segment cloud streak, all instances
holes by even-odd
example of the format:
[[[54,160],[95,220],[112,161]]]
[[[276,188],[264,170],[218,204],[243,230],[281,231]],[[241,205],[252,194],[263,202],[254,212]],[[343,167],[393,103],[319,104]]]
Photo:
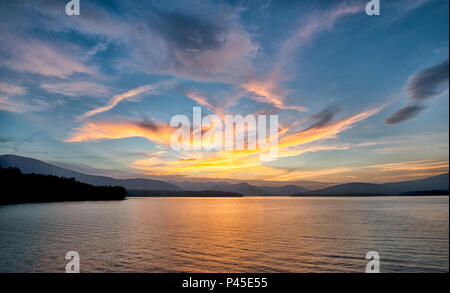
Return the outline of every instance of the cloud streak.
[[[385,124],[390,125],[394,125],[414,118],[420,114],[426,107],[423,103],[424,101],[439,95],[449,88],[449,60],[447,59],[441,63],[414,74],[409,79],[406,88],[410,96],[410,103],[397,111],[387,118],[385,120]]]
[[[294,33],[281,44],[281,47],[277,57],[277,67],[280,68],[289,65],[292,60],[294,54],[298,49],[307,45],[316,37],[321,33],[332,30],[339,20],[347,16],[362,12],[363,10],[363,5],[359,4],[349,4],[344,2],[330,9],[311,14],[308,18],[305,23],[300,26]]]
[[[81,119],[88,118],[101,113],[106,112],[112,109],[116,106],[122,101],[126,100],[130,100],[144,93],[155,94],[159,90],[173,85],[173,81],[165,81],[153,84],[150,84],[133,89],[132,89],[121,94],[116,95],[105,105],[88,111],[81,116],[80,117]]]
[[[400,109],[387,118],[385,120],[385,124],[390,125],[398,124],[399,123],[412,119],[420,114],[422,110],[426,108],[424,105],[420,104],[416,103],[418,104],[412,104],[404,107]]]
[[[167,146],[170,140],[170,136],[173,130],[169,125],[151,121],[121,121],[117,122],[97,121],[93,122],[88,122],[77,129],[69,139],[65,140],[67,142],[72,142],[95,141],[107,139],[117,139],[135,137],[143,137],[151,141]]]
[[[89,96],[98,97],[102,97],[106,96],[109,92],[108,88],[100,84],[94,82],[84,81],[71,81],[69,82],[47,83],[41,84],[41,88],[45,89],[47,92],[51,93],[60,94],[65,96],[74,97]]]
[[[438,95],[448,88],[449,74],[449,60],[447,59],[442,63],[419,72],[411,76],[409,80],[407,85],[407,89],[411,96],[411,101],[422,101]]]
[[[306,22],[301,24],[285,41],[281,43],[280,48],[276,55],[272,71],[264,77],[248,77],[240,86],[249,94],[248,97],[259,102],[267,103],[279,109],[303,112],[308,110],[306,107],[298,105],[287,105],[286,98],[290,91],[282,87],[281,83],[287,80],[283,73],[284,70],[291,65],[293,60],[298,52],[298,50],[311,43],[316,36],[326,31],[332,30],[338,21],[345,17],[362,11],[362,5],[351,5],[344,3],[332,8],[312,14],[307,18]]]
[[[178,160],[172,158],[156,157],[152,156],[146,159],[139,160],[134,163],[135,167],[143,170],[149,174],[168,175],[200,176],[211,178],[219,178],[230,177],[239,178],[243,173],[252,178],[265,179],[286,174],[291,171],[285,169],[267,166],[259,159],[259,155],[269,150],[260,148],[255,150],[200,152],[189,152],[181,153]],[[310,143],[334,138],[340,133],[351,128],[357,123],[380,112],[381,108],[372,109],[335,121],[331,117],[335,111],[330,108],[316,115],[316,123],[304,130],[292,134],[288,134],[285,129],[281,129],[278,150],[278,154],[280,158],[297,156],[309,152],[329,150],[340,150],[347,149],[347,146],[332,146],[310,145]],[[142,137],[164,146],[170,146],[170,135],[175,129],[162,124],[152,122],[149,126],[145,122],[104,122],[88,123],[78,129],[67,142],[75,142],[132,137]]]
[[[27,92],[26,88],[19,86],[6,83],[0,81],[0,110],[3,110],[11,112],[21,113],[35,111],[42,111],[50,108],[50,105],[45,100],[36,98],[30,99],[26,99],[25,96]]]
[[[247,97],[256,101],[269,104],[279,109],[288,110],[295,110],[301,112],[307,111],[307,107],[292,105],[287,105],[285,97],[289,91],[285,89],[283,89],[280,85],[282,79],[282,74],[278,71],[274,71],[266,77],[262,78],[254,77],[248,79],[240,85],[247,93]]]
[[[13,70],[51,77],[66,78],[76,73],[92,75],[98,75],[97,70],[84,64],[77,60],[75,56],[64,52],[73,51],[66,48],[57,48],[53,45],[33,38],[22,38],[5,33],[0,33],[0,41],[3,45],[0,48],[0,66],[6,67]]]

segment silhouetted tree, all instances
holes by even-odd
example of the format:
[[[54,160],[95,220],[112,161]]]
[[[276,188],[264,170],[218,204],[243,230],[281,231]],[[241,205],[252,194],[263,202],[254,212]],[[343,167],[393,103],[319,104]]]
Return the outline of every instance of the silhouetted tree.
[[[49,175],[34,174],[22,174],[19,168],[2,168],[0,165],[0,204],[24,203],[41,202],[74,201],[99,200],[124,200],[128,192],[122,187],[118,186],[95,186],[76,181],[75,178],[66,178]]]

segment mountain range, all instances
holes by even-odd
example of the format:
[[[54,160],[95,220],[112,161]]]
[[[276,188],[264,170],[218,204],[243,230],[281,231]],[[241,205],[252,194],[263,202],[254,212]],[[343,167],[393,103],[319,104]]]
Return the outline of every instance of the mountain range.
[[[429,193],[432,191],[438,191],[441,193],[449,189],[449,173],[418,180],[380,184],[364,183],[350,183],[334,185],[318,190],[313,190],[297,185],[291,184],[279,186],[257,186],[244,182],[237,183],[221,182],[192,182],[188,181],[176,182],[173,181],[169,182],[159,180],[143,178],[121,179],[87,174],[56,166],[36,159],[12,155],[0,155],[0,165],[5,168],[10,167],[17,167],[24,173],[32,173],[72,178],[72,177],[81,182],[99,186],[103,185],[118,186],[122,186],[128,190],[155,191],[217,191],[243,194],[249,196],[257,195],[262,196],[284,196],[288,195],[303,196],[331,196],[354,195],[398,195],[404,193],[408,193],[422,191]]]
[[[416,191],[423,191],[423,194],[430,193],[430,191],[435,191],[434,194],[442,194],[442,191],[449,191],[449,173],[439,175],[418,180],[406,181],[382,184],[360,183],[349,183],[332,186],[319,190],[296,193],[295,196],[337,196],[348,195],[346,196],[356,195],[360,196],[367,195],[401,195],[406,193],[421,194]]]
[[[61,177],[74,178],[78,181],[97,186],[121,186],[127,189],[138,189],[182,191],[183,189],[173,184],[158,180],[141,178],[127,179],[118,179],[109,177],[90,175],[55,166],[35,159],[13,155],[2,155],[0,158],[0,165],[5,168],[10,167],[17,167],[24,173],[33,173],[47,175],[52,175]]]

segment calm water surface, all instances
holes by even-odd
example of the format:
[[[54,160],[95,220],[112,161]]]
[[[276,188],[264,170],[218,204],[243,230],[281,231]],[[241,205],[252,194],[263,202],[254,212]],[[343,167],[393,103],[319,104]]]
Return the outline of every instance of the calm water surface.
[[[381,256],[381,272],[449,272],[449,197],[311,198],[267,197],[246,197],[242,198],[137,198],[116,202],[84,202],[29,204],[0,206],[0,272],[64,272],[66,263],[65,256],[67,251],[74,250],[80,253],[82,272],[364,272],[367,261],[363,258],[368,250],[376,250]]]

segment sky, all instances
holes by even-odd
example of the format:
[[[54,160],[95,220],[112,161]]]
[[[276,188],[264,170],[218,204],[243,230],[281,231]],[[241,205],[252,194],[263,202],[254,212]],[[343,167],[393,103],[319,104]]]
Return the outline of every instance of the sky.
[[[65,15],[66,0],[0,1],[0,154],[13,154],[31,157],[89,173],[120,177],[134,176],[176,180],[219,179],[287,181],[305,180],[337,183],[361,181],[376,183],[418,179],[449,172],[449,93],[448,89],[449,27],[449,2],[445,0],[403,0],[381,1],[380,16],[368,16],[365,12],[366,1],[272,1],[268,0],[228,1],[106,1],[80,0],[80,15]],[[169,126],[173,115],[182,114],[192,118],[192,108],[201,107],[203,115],[278,115],[278,157],[269,161],[260,161],[261,150],[193,150],[175,151],[170,146],[170,135],[177,129]]]

